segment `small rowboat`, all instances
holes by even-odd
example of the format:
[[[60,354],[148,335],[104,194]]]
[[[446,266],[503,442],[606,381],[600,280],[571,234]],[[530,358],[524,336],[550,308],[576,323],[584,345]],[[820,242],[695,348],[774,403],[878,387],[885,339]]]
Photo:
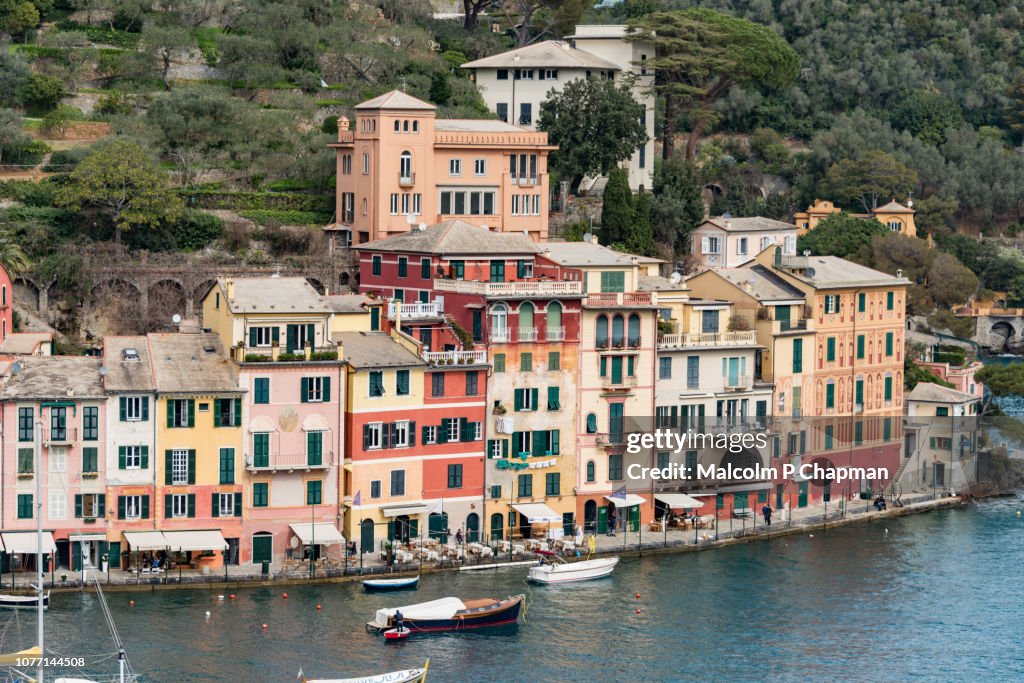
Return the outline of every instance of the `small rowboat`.
[[[339,679],[308,679],[300,675],[301,683],[426,683],[427,673],[429,662],[429,658],[422,667],[363,677]]]
[[[365,580],[362,582],[365,590],[374,591],[401,590],[410,589],[414,589],[418,587],[419,576],[418,577],[391,579],[377,579]]]
[[[392,629],[385,631],[384,636],[386,640],[402,640],[407,639],[410,633],[410,629],[404,627],[400,629]]]
[[[554,556],[546,557],[547,563],[530,569],[528,575],[530,581],[543,584],[578,582],[592,580],[610,576],[619,561],[618,557],[597,559],[568,563],[561,559]]]
[[[36,608],[38,605],[38,598],[34,595],[20,595],[0,594],[0,607],[13,608]],[[49,591],[43,595],[43,608],[47,610],[49,601]]]

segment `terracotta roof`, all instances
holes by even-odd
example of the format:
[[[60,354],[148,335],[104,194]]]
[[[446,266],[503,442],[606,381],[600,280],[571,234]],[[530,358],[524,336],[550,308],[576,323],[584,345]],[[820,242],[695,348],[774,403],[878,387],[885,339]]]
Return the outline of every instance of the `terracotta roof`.
[[[355,106],[355,110],[380,110],[384,109],[413,110],[436,111],[436,106],[409,95],[399,90],[394,90],[367,101],[361,103]]]
[[[424,360],[384,332],[342,332],[331,336],[333,340],[342,343],[343,360],[358,369],[373,369],[387,367],[405,367],[426,365]]]
[[[620,70],[618,65],[583,50],[577,49],[562,41],[544,41],[462,64],[462,68],[472,69],[485,68],[566,68]]]
[[[960,403],[972,401],[978,398],[972,395],[949,388],[930,382],[919,382],[909,394],[905,398],[906,401],[916,401],[946,403]]]
[[[890,202],[880,207],[873,209],[871,213],[915,213],[914,209],[911,208],[898,202],[895,199]]]
[[[109,336],[104,338],[103,361],[106,372],[103,381],[105,389],[112,392],[129,391],[137,391],[150,392],[155,390],[155,385],[147,336]]]
[[[30,399],[60,401],[105,398],[100,371],[103,362],[99,358],[79,356],[27,356],[18,359],[15,365],[20,366],[20,371],[12,374],[5,381],[0,391],[0,399]]]
[[[149,344],[156,387],[162,393],[220,393],[241,392],[236,366],[227,357],[218,335],[212,333],[190,334],[165,333],[148,335]]]
[[[446,255],[472,254],[483,255],[506,254],[531,255],[538,253],[542,250],[523,233],[513,232],[495,232],[483,227],[476,226],[460,219],[453,219],[429,226],[424,230],[413,229],[408,232],[359,245],[357,249],[371,251],[404,252]]]

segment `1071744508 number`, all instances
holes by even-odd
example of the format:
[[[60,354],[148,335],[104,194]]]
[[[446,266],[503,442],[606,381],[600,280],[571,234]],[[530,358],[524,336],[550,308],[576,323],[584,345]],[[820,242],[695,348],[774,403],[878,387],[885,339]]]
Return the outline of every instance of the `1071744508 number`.
[[[40,666],[49,667],[83,667],[85,664],[85,657],[25,657],[16,659],[16,666],[23,667],[36,667]]]

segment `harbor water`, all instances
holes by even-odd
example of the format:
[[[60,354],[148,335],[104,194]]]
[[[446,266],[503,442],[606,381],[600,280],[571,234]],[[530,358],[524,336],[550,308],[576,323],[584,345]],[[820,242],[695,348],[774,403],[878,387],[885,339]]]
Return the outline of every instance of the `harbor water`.
[[[523,582],[527,567],[423,576],[418,592],[364,594],[359,583],[235,590],[236,600],[218,599],[219,589],[108,593],[108,600],[134,669],[151,682],[295,681],[300,667],[308,677],[355,676],[412,667],[430,658],[431,681],[801,681],[828,678],[851,681],[1024,679],[1024,659],[1018,650],[1024,619],[1017,595],[1024,579],[1024,497],[985,501],[958,508],[740,545],[707,552],[656,555],[623,559],[612,578],[569,586],[528,588]],[[376,609],[445,597],[501,597],[522,592],[528,594],[528,610],[522,624],[490,630],[413,636],[408,642],[393,644],[363,629]],[[47,650],[69,657],[85,657],[91,671],[114,671],[110,640],[95,597],[87,593],[54,594],[47,620]],[[33,642],[34,616],[23,612],[4,629],[4,647]]]

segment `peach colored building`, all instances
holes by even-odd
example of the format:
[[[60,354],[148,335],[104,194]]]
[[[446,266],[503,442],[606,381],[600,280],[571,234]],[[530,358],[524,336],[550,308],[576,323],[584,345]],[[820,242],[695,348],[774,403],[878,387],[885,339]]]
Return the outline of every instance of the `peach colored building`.
[[[699,259],[701,270],[717,268],[734,268],[750,263],[756,255],[771,246],[778,245],[786,255],[796,255],[797,229],[795,225],[763,217],[745,217],[733,218],[722,216],[708,219],[693,231],[691,253]]]
[[[910,237],[917,236],[917,231],[914,218],[915,212],[912,201],[908,200],[906,206],[894,200],[865,214],[851,214],[852,216],[862,218],[873,218],[885,225],[892,231]],[[816,227],[818,223],[833,214],[843,211],[831,202],[817,199],[806,211],[794,213],[794,221],[801,235]]]
[[[454,218],[506,232],[526,232],[536,241],[546,240],[548,216],[548,187],[547,154],[554,148],[548,145],[546,133],[527,130],[497,120],[437,119],[435,106],[395,90],[356,106],[354,126],[344,116],[339,122],[338,142],[330,144],[337,156],[336,218],[329,230],[342,233],[342,241],[359,244],[408,231],[413,224],[432,224]]]

